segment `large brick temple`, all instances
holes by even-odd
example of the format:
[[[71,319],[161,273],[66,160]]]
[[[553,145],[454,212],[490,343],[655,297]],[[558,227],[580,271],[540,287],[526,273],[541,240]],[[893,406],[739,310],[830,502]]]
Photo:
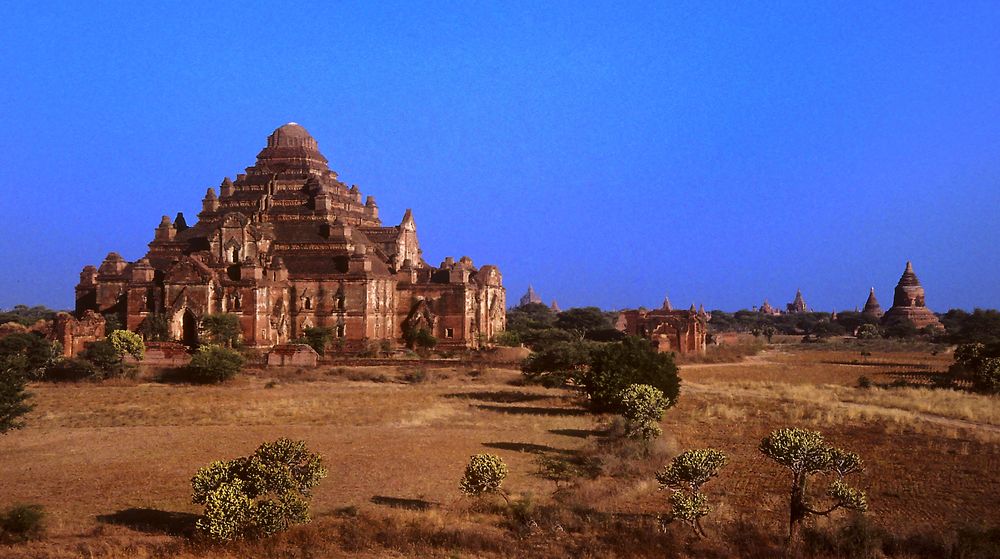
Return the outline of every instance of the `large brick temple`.
[[[427,329],[438,339],[439,348],[478,348],[505,329],[505,292],[500,271],[492,264],[476,268],[470,258],[447,258],[438,266],[430,265],[422,258],[412,211],[406,210],[399,225],[383,226],[374,197],[363,198],[357,187],[342,183],[319,150],[316,140],[301,126],[292,122],[274,130],[253,166],[232,180],[224,178],[218,193],[209,187],[196,223],[188,227],[182,215],[172,221],[164,215],[145,256],[131,263],[112,251],[99,267],[85,266],[76,290],[76,317],[115,314],[131,330],[142,331],[143,322],[153,317],[166,322],[171,338],[191,344],[198,342],[200,320],[211,313],[237,314],[246,346],[264,348],[294,340],[308,327],[329,327],[345,350],[352,351],[383,340],[403,341],[404,333]]]

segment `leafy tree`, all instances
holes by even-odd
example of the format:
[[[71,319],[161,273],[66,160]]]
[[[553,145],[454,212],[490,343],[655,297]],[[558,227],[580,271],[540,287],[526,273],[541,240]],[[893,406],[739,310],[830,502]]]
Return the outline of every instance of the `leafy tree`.
[[[231,313],[206,314],[202,319],[201,326],[208,338],[211,344],[229,348],[238,347],[241,333],[241,328],[239,319],[239,315]]]
[[[709,448],[703,449],[687,450],[673,459],[669,465],[655,475],[661,489],[668,489],[672,491],[670,499],[672,507],[670,519],[685,522],[700,536],[706,536],[700,520],[711,512],[706,496],[701,492],[701,486],[717,476],[728,460],[727,456],[721,451]]]
[[[166,315],[162,313],[151,313],[139,324],[139,332],[145,341],[150,342],[161,342],[170,340],[169,325]]]
[[[282,438],[272,443],[264,443],[249,456],[227,461],[216,461],[198,471],[192,479],[193,503],[205,505],[205,513],[195,524],[201,533],[213,540],[224,541],[249,537],[266,537],[285,530],[294,525],[310,522],[309,505],[312,490],[327,474],[320,455],[309,452],[304,442]]]
[[[883,335],[888,338],[909,339],[916,338],[919,334],[919,332],[915,325],[905,320],[897,320],[886,325],[883,331]]]
[[[865,325],[878,326],[878,318],[872,315],[861,312],[853,311],[842,311],[837,313],[837,320],[833,322],[843,327],[845,333],[853,333],[858,331],[858,329]],[[880,332],[877,337],[881,336]]]
[[[241,369],[244,364],[245,360],[237,351],[214,345],[205,345],[200,347],[191,360],[187,367],[188,372],[192,379],[199,382],[212,383],[222,382],[235,376]]]
[[[1000,343],[1000,311],[992,309],[977,309],[971,313],[958,309],[952,309],[940,317],[945,328],[948,341],[959,344],[968,343],[976,343],[991,344]]]
[[[882,333],[879,327],[875,324],[863,324],[858,327],[856,335],[857,339],[876,339],[881,337]]]
[[[662,391],[652,386],[640,384],[633,384],[625,388],[618,396],[621,412],[626,424],[626,433],[628,437],[645,441],[649,441],[659,436],[662,432],[658,422],[662,419],[664,410],[671,404]]]
[[[767,343],[772,343],[772,337],[776,334],[777,330],[773,326],[769,325],[765,325],[761,331],[763,335],[767,340]]]
[[[427,328],[420,328],[408,332],[404,332],[404,340],[410,349],[421,350],[429,350],[436,346],[437,340]]]
[[[15,372],[28,379],[37,379],[42,377],[45,369],[56,357],[54,346],[38,333],[20,332],[7,335],[0,339],[0,359],[17,358],[10,361],[6,364],[16,368]]]
[[[23,305],[16,305],[12,309],[5,311],[0,310],[0,324],[4,324],[10,322],[18,323],[24,326],[32,326],[40,320],[53,320],[57,312],[42,305],[30,307]]]
[[[583,336],[590,332],[611,329],[613,329],[613,324],[603,312],[598,307],[583,307],[579,308],[574,308],[558,313],[554,326],[560,329],[578,333],[578,335]]]
[[[528,380],[550,387],[562,386],[576,378],[579,373],[589,365],[594,344],[581,341],[567,341],[554,344],[549,348],[543,351],[533,353],[522,363],[522,372]]]
[[[672,354],[657,353],[646,340],[636,337],[628,337],[620,342],[605,344],[591,352],[589,366],[577,374],[573,381],[589,396],[592,407],[598,411],[621,412],[621,406],[618,397],[626,387],[632,384],[645,384],[659,389],[668,400],[667,407],[672,406],[676,401],[679,394],[680,382]]]
[[[111,342],[107,339],[88,343],[83,352],[79,353],[81,358],[91,363],[96,370],[97,376],[103,377],[118,376],[124,372],[121,355]]]
[[[672,354],[657,353],[647,341],[636,337],[628,337],[619,342],[600,344],[589,342],[577,342],[556,344],[550,349],[530,356],[522,365],[522,372],[528,380],[538,381],[547,386],[570,385],[582,391],[589,397],[591,405],[595,411],[620,413],[621,409],[619,397],[624,389],[633,384],[645,384],[659,389],[668,401],[667,408],[675,403],[679,392],[680,382]]]
[[[460,482],[460,490],[466,494],[476,496],[492,493],[500,495],[509,506],[510,502],[509,497],[501,486],[508,473],[508,468],[500,457],[492,454],[478,454],[472,456],[465,470],[464,476]]]
[[[311,347],[320,355],[325,355],[325,350],[327,345],[333,338],[333,329],[328,327],[311,327],[303,330],[303,342]]]
[[[27,368],[25,356],[21,355],[0,357],[0,435],[12,430],[22,428],[24,424],[20,418],[31,410],[32,406],[26,402],[32,396],[25,391],[26,380],[22,371]]]
[[[1000,343],[987,345],[978,343],[960,345],[954,352],[954,363],[949,370],[949,374],[954,377],[970,380],[974,390],[985,393],[995,394],[1000,393]]]
[[[107,336],[107,340],[115,350],[122,360],[126,354],[130,355],[137,360],[141,360],[144,355],[145,347],[141,336],[133,332],[126,330],[116,330]]]
[[[847,475],[863,471],[863,463],[857,454],[827,445],[821,433],[797,428],[787,428],[774,431],[762,440],[759,446],[760,452],[792,472],[788,541],[792,542],[801,523],[809,515],[827,515],[840,508],[861,511],[867,510],[867,498],[864,492],[850,487],[842,479]],[[833,502],[825,509],[813,508],[807,488],[809,477],[816,474],[833,474],[837,477],[827,488],[826,494]]]

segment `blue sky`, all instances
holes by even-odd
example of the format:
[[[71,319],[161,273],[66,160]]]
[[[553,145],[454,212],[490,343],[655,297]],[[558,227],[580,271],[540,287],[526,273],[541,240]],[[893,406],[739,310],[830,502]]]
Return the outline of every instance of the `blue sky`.
[[[1000,200],[1000,2],[619,3],[413,2],[307,3],[42,3],[13,1],[0,6],[0,73],[0,188],[2,194],[0,308],[20,303],[70,307],[79,270],[114,249],[131,261],[142,256],[161,215],[183,211],[192,222],[206,189],[250,165],[273,128],[292,120],[311,131],[340,177],[376,197],[387,225],[413,207],[426,258],[435,264],[448,255],[499,265],[512,301],[531,283],[545,297],[566,306],[632,307],[657,305],[666,292],[676,304],[735,310],[769,300],[782,305],[801,287],[808,303],[821,311],[861,306],[872,285],[886,307],[906,260],[912,260],[934,310],[1000,306],[997,211]]]

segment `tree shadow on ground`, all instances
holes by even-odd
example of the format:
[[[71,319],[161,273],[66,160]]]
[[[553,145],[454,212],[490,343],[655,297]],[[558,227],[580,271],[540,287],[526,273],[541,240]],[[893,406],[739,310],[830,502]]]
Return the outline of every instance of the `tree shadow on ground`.
[[[125,526],[136,531],[151,534],[190,535],[194,533],[196,520],[200,517],[196,514],[183,512],[175,512],[144,508],[129,508],[110,514],[97,516],[97,521],[106,524]]]
[[[579,438],[585,438],[606,436],[609,432],[607,430],[599,429],[551,429],[547,432],[557,435]]]
[[[420,499],[413,499],[374,495],[370,501],[374,504],[395,508],[420,511],[429,510],[440,506],[440,504]]]
[[[486,442],[481,445],[490,448],[519,452],[536,453],[550,453],[566,455],[575,455],[579,453],[573,450],[561,449],[546,445],[530,443],[508,442]]]
[[[446,394],[443,397],[450,398],[457,398],[478,400],[497,403],[517,403],[543,400],[552,398],[552,395],[544,394],[536,394],[520,391],[501,391],[496,391],[467,392]]]
[[[511,406],[507,406],[487,405],[474,405],[479,409],[501,413],[524,415],[565,416],[577,416],[589,414],[587,410],[576,408],[540,407]]]

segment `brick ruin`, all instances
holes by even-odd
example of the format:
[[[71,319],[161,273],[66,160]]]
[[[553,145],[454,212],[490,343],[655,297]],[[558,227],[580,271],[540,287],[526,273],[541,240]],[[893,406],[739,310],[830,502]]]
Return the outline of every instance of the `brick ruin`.
[[[357,186],[342,183],[307,131],[301,125],[290,123],[275,129],[253,165],[235,179],[224,178],[218,191],[208,188],[196,224],[189,226],[181,213],[172,221],[164,215],[145,256],[132,263],[112,251],[99,267],[84,266],[76,292],[76,315],[81,319],[89,310],[103,315],[116,314],[129,330],[142,331],[145,320],[165,321],[171,338],[190,345],[198,342],[200,320],[208,314],[227,313],[238,315],[244,344],[263,349],[296,339],[309,327],[330,327],[336,339],[332,346],[349,351],[363,350],[369,343],[389,340],[402,344],[405,333],[425,329],[438,339],[438,348],[480,348],[505,328],[505,292],[500,271],[490,264],[477,268],[469,257],[447,258],[437,267],[424,261],[412,212],[407,209],[399,225],[383,226],[374,197],[363,198]]]
[[[710,318],[702,306],[698,311],[693,304],[689,310],[674,310],[666,298],[661,308],[649,311],[643,309],[621,311],[616,324],[616,328],[627,335],[643,337],[651,342],[658,352],[675,352],[680,354],[697,353],[705,353],[707,345],[708,322]]]
[[[905,269],[895,289],[893,305],[882,317],[881,322],[885,326],[901,323],[908,323],[919,329],[929,326],[943,330],[943,326],[937,317],[925,304],[925,292],[914,272],[911,262],[907,261]]]

